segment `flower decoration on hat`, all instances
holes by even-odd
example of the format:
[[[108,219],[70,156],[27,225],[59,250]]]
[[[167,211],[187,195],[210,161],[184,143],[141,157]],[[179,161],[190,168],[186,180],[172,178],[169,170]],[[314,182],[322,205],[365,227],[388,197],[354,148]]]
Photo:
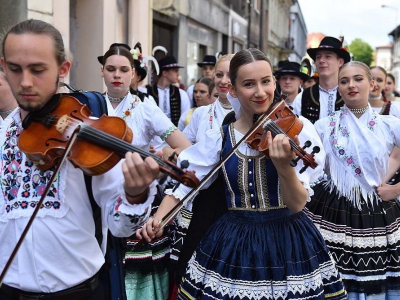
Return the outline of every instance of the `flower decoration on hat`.
[[[146,70],[147,70],[147,66],[143,61],[143,56],[139,49],[135,48],[136,49],[131,49],[130,52],[132,55],[133,59],[139,62],[140,67]]]

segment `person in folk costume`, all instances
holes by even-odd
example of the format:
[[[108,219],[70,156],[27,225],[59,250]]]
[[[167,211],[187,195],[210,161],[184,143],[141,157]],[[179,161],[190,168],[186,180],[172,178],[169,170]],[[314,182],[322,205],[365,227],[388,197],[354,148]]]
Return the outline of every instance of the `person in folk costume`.
[[[215,71],[215,65],[217,60],[215,56],[211,55],[205,55],[202,62],[197,63],[197,64],[201,69],[202,77],[205,77],[212,78]],[[195,107],[196,105],[194,97],[194,90],[195,84],[193,84],[188,87],[186,91],[191,102],[191,107]]]
[[[309,168],[303,173],[298,172],[304,163],[300,161],[295,169],[289,165],[294,156],[287,137],[278,133],[273,140],[271,132],[267,132],[270,159],[257,150],[251,148],[245,143],[240,146],[221,168],[225,190],[223,198],[229,210],[212,225],[192,256],[179,289],[178,299],[345,299],[346,295],[338,272],[320,233],[302,210],[312,190],[308,184],[321,173],[324,160],[324,149],[314,157],[320,165],[313,169]],[[225,126],[207,131],[204,138],[194,145],[181,152],[178,160],[195,158],[191,165],[200,180],[243,136],[253,125],[255,115],[263,114],[273,102],[276,85],[271,65],[266,55],[257,49],[249,49],[237,52],[230,62],[230,94],[240,102],[240,111],[236,115],[237,121]],[[154,238],[159,227],[159,221],[174,204],[185,196],[189,190],[180,185],[175,189],[168,192],[155,216],[137,234],[148,240]],[[295,139],[297,143],[309,140],[313,146],[322,145],[311,123],[302,117],[303,129]]]
[[[150,151],[150,141],[156,136],[160,137],[178,153],[191,144],[161,110],[158,106],[145,102],[140,101],[139,98],[129,92],[132,77],[136,77],[134,54],[122,45],[113,45],[103,56],[102,76],[107,87],[106,98],[109,109],[109,115],[115,115],[123,118],[132,130],[134,136],[132,144],[141,150]],[[125,266],[126,274],[125,280],[127,299],[167,299],[169,291],[169,276],[167,266],[169,259],[169,239],[167,234],[158,239],[137,249],[132,250],[138,240],[133,236],[129,237],[126,242]],[[150,186],[148,191],[155,199],[152,205],[152,213],[156,210],[162,198],[161,191],[157,186],[157,182],[153,181]]]
[[[385,88],[385,95],[387,100],[390,101],[397,101],[400,99],[400,95],[395,90],[396,86],[396,82],[395,78],[392,73],[387,73],[387,76]]]
[[[309,56],[314,60],[319,78],[319,84],[306,89],[295,98],[293,105],[294,112],[305,117],[314,123],[319,119],[325,117],[342,107],[344,103],[337,90],[338,84],[338,70],[343,64],[350,61],[350,55],[346,49],[342,47],[342,42],[334,37],[325,37],[317,48],[306,49]]]
[[[9,85],[19,105],[3,122],[0,128],[2,160],[2,200],[0,206],[0,270],[3,270],[8,259],[54,171],[54,166],[44,172],[38,168],[38,162],[30,160],[19,148],[20,134],[24,132],[22,125],[28,126],[30,118],[37,116],[45,105],[65,101],[61,94],[57,94],[59,80],[68,76],[71,65],[66,56],[61,33],[51,25],[39,20],[26,20],[15,25],[6,34],[2,43],[3,56],[1,62]],[[0,290],[0,300],[31,299],[50,299],[54,300],[69,299],[90,299],[97,300],[106,299],[97,274],[104,263],[105,246],[108,240],[106,235],[100,248],[95,235],[95,222],[82,170],[74,167],[68,159],[62,166],[45,199],[44,207],[40,209],[16,256],[6,274]],[[150,213],[150,206],[153,199],[143,192],[158,175],[159,167],[155,160],[149,157],[145,161],[136,153],[127,153],[124,160],[104,174],[92,177],[92,186],[94,199],[102,211],[103,233],[109,230],[116,236],[129,236],[144,223]]]
[[[285,101],[287,105],[292,106],[295,98],[298,95],[302,85],[309,77],[308,75],[302,72],[300,64],[295,62],[285,61],[281,66],[275,73],[275,77],[276,77],[280,88],[281,94],[288,95]]]
[[[315,127],[322,140],[327,155],[325,167],[326,178],[314,186],[314,195],[306,206],[305,211],[320,230],[337,264],[350,299],[400,299],[400,203],[393,199],[382,200],[377,193],[377,189],[387,180],[389,156],[395,146],[400,146],[400,119],[389,115],[380,115],[374,111],[368,101],[370,93],[376,86],[368,66],[360,62],[353,61],[346,64],[339,70],[339,91],[346,104],[339,110],[315,123]]]
[[[178,82],[179,70],[183,66],[179,66],[174,56],[166,56],[158,61],[159,67],[161,72],[156,85],[148,86],[148,94],[152,96],[161,109],[171,120],[174,125],[178,126],[179,119],[181,115],[190,109],[190,102],[187,93],[183,90],[176,87],[171,84]]]
[[[9,114],[15,110],[17,108],[18,104],[12,92],[8,83],[2,66],[0,64],[0,117],[1,115],[0,121],[0,125],[3,121],[3,120],[7,118]]]
[[[209,77],[203,77],[198,79],[194,86],[193,92],[196,105],[181,116],[178,125],[179,130],[183,131],[186,126],[190,123],[193,113],[197,108],[202,106],[206,106],[214,102],[216,99],[211,100],[211,95],[209,91],[209,85],[214,81]]]
[[[374,80],[374,87],[369,95],[369,103],[373,110],[379,114],[388,115],[393,115],[400,118],[400,102],[395,102],[387,100],[385,92],[385,88],[387,77],[386,70],[379,66],[374,66],[370,68],[372,76]]]
[[[138,83],[142,81],[146,77],[147,73],[147,66],[144,61],[142,54],[140,42],[136,44],[133,50],[129,45],[121,43],[113,43],[110,47],[110,49],[115,46],[123,47],[130,51],[134,59],[134,70],[135,74],[132,79],[130,85],[130,93],[138,97],[143,102],[147,102],[156,105],[156,103],[152,96],[148,95],[146,89],[139,90]],[[104,56],[98,56],[97,58],[99,62],[102,66],[104,65],[103,60]]]
[[[220,57],[215,66],[215,72],[213,76],[213,80],[218,94],[218,99],[213,103],[195,110],[192,116],[191,121],[185,128],[183,131],[184,134],[193,144],[199,141],[209,129],[218,128],[221,126],[223,120],[227,114],[233,110],[232,106],[227,97],[228,93],[228,87],[230,83],[229,74],[229,64],[234,54],[228,54]]]
[[[215,102],[206,106],[199,107],[194,111],[190,122],[183,131],[184,135],[193,143],[195,143],[205,136],[207,130],[219,128],[228,113],[233,111],[232,106],[227,98],[228,88],[230,82],[229,75],[229,64],[234,54],[221,55],[215,66],[215,73],[212,77],[219,96]],[[184,244],[186,233],[190,224],[192,216],[192,208],[194,201],[199,201],[194,199],[187,204],[186,207],[181,210],[171,226],[171,235],[172,239],[171,254],[172,265],[174,266],[178,263],[178,267],[174,268],[176,275],[176,282],[179,283],[180,272],[176,268],[181,268],[187,264],[189,257],[187,257],[182,260],[180,258],[181,251]],[[205,197],[209,202],[213,197],[209,195],[214,193],[210,190],[201,194],[198,199]],[[173,149],[163,148],[164,157],[168,157],[172,153]],[[190,249],[197,242],[191,242]],[[201,209],[199,205],[197,209]],[[177,291],[177,286],[174,287]],[[184,250],[187,252],[191,250]]]

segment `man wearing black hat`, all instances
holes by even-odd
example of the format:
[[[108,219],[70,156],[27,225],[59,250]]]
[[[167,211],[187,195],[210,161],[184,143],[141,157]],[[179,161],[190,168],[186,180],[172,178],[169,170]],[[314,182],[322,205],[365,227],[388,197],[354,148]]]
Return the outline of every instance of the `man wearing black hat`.
[[[148,94],[152,96],[161,109],[171,120],[174,125],[177,126],[181,115],[190,109],[190,103],[189,98],[186,92],[172,84],[178,82],[179,69],[184,67],[179,66],[174,56],[166,56],[158,62],[160,69],[160,74],[157,82],[154,86],[147,86]]]
[[[202,62],[197,63],[197,64],[202,70],[202,77],[207,77],[212,78],[214,71],[215,71],[216,57],[212,55],[205,55]],[[194,84],[193,84],[188,87],[187,92],[188,95],[191,103],[191,107],[193,107],[194,103],[193,92],[194,88]]]
[[[299,93],[300,87],[303,83],[305,81],[310,77],[301,71],[301,67],[299,63],[295,62],[285,61],[275,73],[275,75],[277,78],[281,92],[281,94],[288,95],[285,101],[287,105],[292,106],[295,98]]]
[[[293,104],[294,112],[305,117],[314,123],[319,119],[327,116],[337,110],[344,105],[344,101],[340,96],[337,90],[338,86],[338,72],[340,67],[345,63],[350,62],[350,55],[348,51],[342,47],[342,42],[336,38],[330,37],[325,37],[317,48],[311,48],[306,51],[315,62],[319,77],[319,84],[306,89],[297,96]]]

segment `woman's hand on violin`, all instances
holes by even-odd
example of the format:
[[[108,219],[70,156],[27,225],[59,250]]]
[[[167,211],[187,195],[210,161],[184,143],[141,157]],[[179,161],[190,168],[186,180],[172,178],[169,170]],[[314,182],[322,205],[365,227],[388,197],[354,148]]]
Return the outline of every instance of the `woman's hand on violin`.
[[[278,134],[273,139],[271,132],[267,132],[267,137],[269,148],[269,155],[275,166],[282,164],[286,165],[290,168],[290,160],[294,159],[295,155],[291,147],[290,143],[290,139],[286,136],[282,134]],[[294,139],[296,143],[300,143],[299,142],[297,135]]]
[[[156,237],[160,237],[163,233],[163,229],[160,229],[160,219],[159,219],[155,216],[153,217],[152,215],[146,223],[142,228],[137,230],[136,233],[137,238],[141,239],[145,239],[148,243]]]
[[[134,153],[128,152],[125,156],[125,160],[122,165],[122,168],[125,180],[124,185],[124,189],[126,193],[127,199],[131,204],[136,204],[145,202],[147,198],[147,192],[150,184],[158,177],[159,171],[159,165],[152,157],[147,157],[144,161],[138,153]]]

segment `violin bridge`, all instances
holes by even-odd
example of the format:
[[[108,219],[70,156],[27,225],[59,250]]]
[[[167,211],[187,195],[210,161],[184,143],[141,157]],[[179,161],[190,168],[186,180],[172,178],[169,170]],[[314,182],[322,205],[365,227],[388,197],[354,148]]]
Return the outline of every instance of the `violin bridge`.
[[[66,115],[62,115],[58,120],[56,126],[56,130],[62,135],[68,127],[72,122],[70,118]]]

